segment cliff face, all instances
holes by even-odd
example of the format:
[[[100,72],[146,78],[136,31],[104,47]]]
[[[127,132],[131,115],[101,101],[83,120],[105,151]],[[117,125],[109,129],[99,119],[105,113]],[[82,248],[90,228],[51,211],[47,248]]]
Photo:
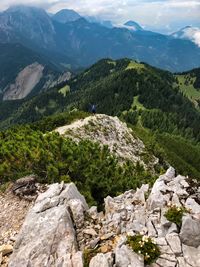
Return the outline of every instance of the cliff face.
[[[18,75],[15,81],[15,83],[11,84],[4,94],[3,100],[9,100],[22,99],[29,95],[30,93],[33,89],[39,82],[43,76],[43,74],[44,66],[41,65],[37,63],[33,63],[33,64],[28,66],[21,71]]]
[[[117,197],[113,198],[108,196],[105,200],[105,212],[98,212],[96,207],[89,208],[84,198],[78,191],[74,184],[54,184],[50,185],[47,191],[40,194],[36,200],[34,205],[29,211],[15,243],[13,254],[11,256],[9,266],[11,267],[32,266],[36,267],[43,266],[61,266],[80,267],[84,266],[95,267],[142,267],[146,266],[157,267],[200,267],[200,189],[198,186],[190,187],[189,182],[186,177],[180,175],[176,176],[174,168],[170,168],[165,174],[160,176],[150,191],[149,185],[144,185],[135,192],[131,190]],[[130,245],[129,238],[140,235],[143,241],[141,249],[150,236],[152,242],[159,248],[160,254],[150,266],[145,261],[147,255],[134,252]],[[166,219],[166,212],[175,209],[178,213],[181,209],[184,215],[180,217],[180,224],[175,216],[175,221]]]

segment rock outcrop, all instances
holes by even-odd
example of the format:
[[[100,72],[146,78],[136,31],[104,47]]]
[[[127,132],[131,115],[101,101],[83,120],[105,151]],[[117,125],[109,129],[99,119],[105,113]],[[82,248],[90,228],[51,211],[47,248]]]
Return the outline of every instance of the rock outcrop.
[[[132,130],[128,128],[126,124],[119,120],[119,118],[106,115],[102,114],[98,114],[98,115],[85,118],[86,119],[76,121],[72,124],[57,128],[55,131],[78,142],[81,140],[85,140],[87,139],[96,142],[98,142],[103,145],[107,145],[112,153],[116,155],[119,159],[124,160],[129,160],[135,163],[139,162],[149,169],[153,169],[154,166],[158,163],[158,159],[148,153],[148,162],[144,159],[147,152],[145,151],[145,147],[143,143],[139,138],[135,137]]]
[[[186,177],[179,175],[175,177],[175,170],[171,167],[166,174],[160,176],[150,192],[148,185],[144,185],[135,192],[132,189],[119,196],[112,198],[108,196],[105,200],[105,212],[98,212],[96,207],[89,208],[84,198],[78,191],[74,184],[56,184],[50,185],[47,191],[39,195],[33,207],[27,215],[16,241],[9,265],[11,267],[26,267],[55,266],[63,267],[67,266],[72,267],[83,267],[85,255],[90,251],[93,253],[86,259],[89,267],[145,267],[143,255],[135,253],[127,243],[127,236],[134,236],[139,233],[142,235],[151,237],[154,243],[157,244],[160,250],[160,255],[155,262],[149,266],[154,267],[200,267],[200,241],[199,237],[200,221],[199,205],[195,199],[196,195],[189,195],[190,188]],[[182,219],[182,225],[181,227],[170,221],[165,217],[165,213],[169,208],[169,204],[175,207],[184,208],[185,214]],[[186,210],[185,207],[190,202],[190,210]]]
[[[34,63],[26,67],[20,72],[16,78],[15,83],[11,84],[8,89],[7,87],[5,94],[4,92],[3,100],[11,100],[22,99],[26,97],[33,89],[39,82],[43,76],[43,74],[44,66],[40,64],[37,62]]]

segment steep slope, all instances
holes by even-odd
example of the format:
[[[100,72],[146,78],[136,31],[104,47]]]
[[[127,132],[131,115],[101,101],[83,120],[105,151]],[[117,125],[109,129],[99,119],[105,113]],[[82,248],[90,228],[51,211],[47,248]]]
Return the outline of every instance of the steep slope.
[[[18,6],[14,6],[5,11],[0,14],[0,38],[1,42],[7,42],[11,41],[23,43],[32,43],[39,46],[43,48],[54,45],[54,37],[55,31],[53,26],[52,21],[46,12],[42,9],[27,6],[19,5]]]
[[[124,60],[114,61],[107,59],[99,62],[81,74],[69,81],[68,85],[67,94],[63,95],[60,90],[53,90],[27,101],[7,119],[12,123],[28,122],[40,119],[46,115],[50,115],[56,112],[76,108],[87,111],[89,110],[91,104],[96,104],[98,113],[105,113],[109,115],[120,115],[133,124],[140,120],[145,127],[156,129],[162,131],[179,133],[185,136],[191,135],[199,141],[199,113],[188,99],[183,96],[175,85],[175,79],[173,75],[167,72],[156,69],[148,65],[126,59]],[[140,110],[139,103],[143,105],[142,113]],[[9,125],[7,120],[0,125]]]
[[[31,93],[35,91],[39,92],[43,90],[46,90],[51,86],[47,83],[52,83],[61,75],[61,71],[53,64],[44,57],[25,47],[19,44],[9,44],[0,44],[0,71],[1,75],[0,82],[0,89],[1,97],[5,100],[21,99],[27,96]]]
[[[192,103],[199,109],[200,107],[200,70],[199,68],[190,71],[178,74],[175,76],[177,80],[177,83],[181,91],[185,96],[189,98]]]

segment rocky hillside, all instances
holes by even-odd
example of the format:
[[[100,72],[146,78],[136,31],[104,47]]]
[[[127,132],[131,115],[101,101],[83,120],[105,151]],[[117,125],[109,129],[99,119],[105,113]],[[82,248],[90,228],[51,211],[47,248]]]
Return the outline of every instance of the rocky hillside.
[[[22,99],[31,94],[46,90],[50,88],[58,83],[66,82],[70,76],[70,72],[65,72],[69,74],[64,76],[63,75],[61,69],[48,60],[45,56],[42,56],[38,53],[32,50],[27,48],[20,44],[10,44],[0,43],[0,71],[1,75],[0,80],[0,99],[7,100],[15,100]]]
[[[91,116],[81,120],[76,121],[72,124],[60,127],[55,130],[57,132],[66,137],[70,137],[76,141],[88,139],[94,142],[98,142],[103,145],[107,145],[112,153],[122,160],[129,160],[135,163],[140,162],[143,166],[147,168],[151,168],[159,162],[153,155],[149,156],[149,161],[145,163],[144,159],[146,154],[144,143],[138,138],[134,136],[132,129],[127,127],[126,123],[121,122],[118,117],[113,117],[103,114],[99,114],[95,116]]]
[[[140,189],[128,191],[114,198],[109,197],[105,198],[105,212],[98,212],[96,207],[89,208],[84,198],[73,183],[67,184],[51,184],[46,192],[39,194],[33,206],[29,211],[15,242],[13,252],[8,240],[0,249],[0,253],[4,256],[12,252],[9,263],[10,267],[32,266],[37,267],[41,266],[112,267],[142,267],[146,266],[157,267],[200,267],[200,188],[193,183],[192,188],[189,180],[185,177],[180,175],[176,176],[174,168],[170,167],[166,173],[160,176],[150,190],[148,185],[143,185]]]

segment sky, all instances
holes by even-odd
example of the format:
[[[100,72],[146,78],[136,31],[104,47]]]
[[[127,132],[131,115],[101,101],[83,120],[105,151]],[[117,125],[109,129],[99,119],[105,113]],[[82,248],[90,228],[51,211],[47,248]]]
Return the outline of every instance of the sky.
[[[188,0],[190,1],[182,0],[28,0],[0,0],[0,10],[2,11],[12,5],[23,4],[43,7],[49,12],[54,13],[65,8],[73,9],[83,16],[94,16],[103,20],[111,20],[114,24],[119,25],[129,20],[134,20],[147,29],[165,33],[171,33],[187,25],[200,27],[200,0]]]

